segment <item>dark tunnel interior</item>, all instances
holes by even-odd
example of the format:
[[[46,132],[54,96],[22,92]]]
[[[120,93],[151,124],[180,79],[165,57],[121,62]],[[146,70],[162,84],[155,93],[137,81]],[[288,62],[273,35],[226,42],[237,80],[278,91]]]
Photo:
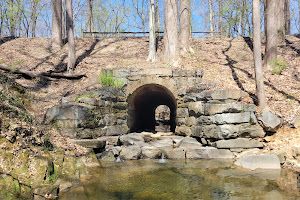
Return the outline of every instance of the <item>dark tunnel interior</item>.
[[[155,132],[155,109],[160,105],[165,105],[169,107],[170,111],[170,128],[172,132],[175,132],[176,122],[176,111],[177,105],[176,100],[173,94],[166,87],[156,84],[148,84],[142,86],[137,89],[129,96],[128,103],[128,125],[130,129],[130,132],[153,131],[151,132]]]

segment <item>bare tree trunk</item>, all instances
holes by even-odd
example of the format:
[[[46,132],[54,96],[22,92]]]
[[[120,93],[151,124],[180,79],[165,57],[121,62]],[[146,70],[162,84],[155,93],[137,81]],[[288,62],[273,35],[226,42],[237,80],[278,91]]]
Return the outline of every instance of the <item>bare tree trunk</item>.
[[[52,36],[51,41],[52,45],[51,45],[53,49],[61,48],[63,44],[62,41],[62,22],[61,18],[62,14],[62,1],[60,0],[52,0]]]
[[[9,21],[9,28],[10,36],[14,36],[13,37],[15,36],[15,32],[16,20],[14,14],[14,4],[13,0],[9,0],[8,2],[9,10],[8,9],[9,15],[8,17]]]
[[[156,33],[155,14],[155,5],[154,0],[150,0],[149,15],[149,49],[149,53],[147,61],[154,62],[155,62],[156,58]]]
[[[264,32],[266,38],[267,35],[267,0],[263,0],[264,10]]]
[[[260,24],[260,4],[259,0],[253,0],[253,35],[254,33],[253,40],[253,49],[254,61],[255,71],[256,87],[256,91],[258,99],[258,105],[261,110],[263,110],[266,106],[267,105],[265,95],[264,89],[263,74],[262,68],[261,47],[261,38],[260,33],[261,35]]]
[[[75,43],[74,38],[73,21],[73,17],[72,4],[72,0],[66,0],[66,21],[68,33],[68,61],[67,70],[68,74],[73,74],[75,66]]]
[[[62,28],[62,38],[64,41],[67,37],[66,28],[66,0],[62,0],[62,26],[61,24]]]
[[[178,55],[179,57],[178,48],[178,7],[177,0],[165,0],[165,20],[164,25],[165,23],[164,34],[164,58],[165,62],[167,62],[172,66],[177,66],[179,60]]]
[[[35,37],[36,22],[37,20],[37,12],[38,0],[32,0],[32,6],[31,21],[31,36],[34,37]]]
[[[209,16],[210,30],[211,34],[210,32],[211,37],[213,37],[214,33],[213,34],[214,28],[214,15],[212,7],[212,0],[208,0],[209,4]]]
[[[219,25],[218,29],[220,32],[221,35],[223,31],[223,19],[222,21],[223,17],[223,1],[221,0],[219,0]]]
[[[88,22],[89,32],[94,32],[94,28],[93,17],[93,0],[88,0]]]
[[[189,38],[190,40],[190,23],[191,25],[190,18],[190,14],[191,0],[180,0],[179,20],[179,42],[181,54],[183,54],[189,52],[194,52],[190,45]]]
[[[290,15],[290,0],[285,0],[285,4],[284,9],[285,7],[284,11],[285,15],[285,33],[286,35],[290,35],[291,31],[290,33],[291,26],[290,28],[291,24]]]
[[[159,4],[159,0],[156,0],[156,5],[155,10],[156,8],[155,12],[156,26],[156,31],[160,32],[161,31],[160,24],[160,17]],[[160,36],[160,33],[158,33],[157,36]]]
[[[276,21],[276,15],[275,17],[276,11],[276,0],[267,0],[267,9],[266,13],[267,21],[267,31],[266,40],[265,57],[264,64],[266,64],[266,65],[271,62],[277,60],[277,33],[278,27]]]
[[[284,41],[285,31],[285,25],[284,8],[284,4],[285,0],[277,0],[277,7],[276,5],[277,9],[276,14],[277,20],[276,19],[273,23],[277,21],[278,34],[278,42],[281,43]]]
[[[243,38],[245,35],[246,21],[246,0],[242,0],[242,24],[241,26],[242,30],[241,32]]]

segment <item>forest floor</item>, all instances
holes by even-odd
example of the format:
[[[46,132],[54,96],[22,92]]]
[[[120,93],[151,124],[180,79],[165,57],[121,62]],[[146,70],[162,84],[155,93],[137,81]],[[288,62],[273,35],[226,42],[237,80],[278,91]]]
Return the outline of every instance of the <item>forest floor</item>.
[[[113,68],[150,68],[169,67],[162,59],[162,42],[158,42],[158,61],[154,63],[146,62],[149,42],[147,37],[135,38],[108,38],[99,40],[89,39],[76,39],[76,57],[77,57],[75,73],[86,73],[87,77],[77,80],[71,80],[59,79],[52,81],[46,81],[38,78],[32,80],[26,79],[20,76],[12,75],[15,80],[30,91],[34,105],[32,112],[36,117],[37,121],[41,122],[47,109],[60,103],[62,96],[68,96],[75,97],[86,92],[86,88],[93,85],[100,85],[99,81],[99,75],[102,69]],[[181,60],[178,68],[185,69],[204,69],[203,81],[206,83],[217,83],[216,89],[238,89],[243,91],[247,95],[242,101],[249,103],[256,103],[255,92],[256,91],[253,59],[252,44],[249,38],[222,38],[218,39],[195,39],[191,41],[195,53],[191,53],[181,56]],[[296,36],[286,36],[285,42],[279,45],[278,51],[279,55],[279,62],[276,66],[285,66],[281,73],[277,74],[272,74],[272,66],[263,68],[264,73],[265,89],[268,106],[280,117],[281,117],[286,125],[290,124],[298,114],[300,116],[300,39]],[[0,41],[0,63],[28,70],[41,72],[54,71],[66,68],[68,45],[64,45],[63,49],[53,52],[50,47],[51,38],[11,38],[7,39],[2,37]],[[289,131],[283,128],[276,136],[277,140],[273,140],[269,143],[273,149],[284,149],[285,147],[287,138],[300,138],[299,130]]]

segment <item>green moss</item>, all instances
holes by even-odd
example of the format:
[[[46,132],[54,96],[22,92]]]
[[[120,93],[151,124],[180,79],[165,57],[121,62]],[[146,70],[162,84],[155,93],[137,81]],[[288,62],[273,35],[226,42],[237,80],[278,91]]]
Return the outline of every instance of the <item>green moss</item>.
[[[271,73],[274,75],[280,75],[284,69],[285,69],[288,64],[286,61],[281,58],[276,59],[278,60],[269,63],[272,67],[273,69]]]

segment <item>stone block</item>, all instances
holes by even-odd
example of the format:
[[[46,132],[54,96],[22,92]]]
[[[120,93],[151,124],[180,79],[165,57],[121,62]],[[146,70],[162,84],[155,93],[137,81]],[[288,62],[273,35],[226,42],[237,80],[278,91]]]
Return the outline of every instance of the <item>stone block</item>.
[[[140,158],[141,156],[141,152],[142,152],[140,147],[137,145],[133,145],[131,146],[126,146],[122,147],[122,151],[121,149],[120,154],[121,159],[126,160],[136,160]]]
[[[299,115],[297,116],[296,116],[292,123],[292,126],[295,128],[300,128],[300,115]]]
[[[198,137],[203,137],[203,131],[202,126],[192,126],[191,129],[191,133],[192,131],[191,136]]]
[[[105,140],[89,139],[83,139],[79,140],[72,140],[73,143],[87,148],[97,148],[104,149],[106,144],[106,141]]]
[[[175,130],[175,134],[183,136],[191,136],[192,134],[191,128],[187,126],[177,126]]]
[[[281,120],[274,114],[270,111],[269,110],[265,110],[261,115],[260,118],[263,127],[266,131],[275,132],[280,128],[281,124]]]
[[[184,100],[183,98],[184,102],[193,102],[200,101],[205,99],[205,95],[204,97],[203,93],[189,93],[191,94],[187,94],[184,98]]]
[[[178,148],[168,149],[164,151],[165,154],[168,159],[185,159],[186,155],[186,148],[182,147],[180,147]]]
[[[235,163],[235,164],[244,168],[250,169],[253,170],[261,168],[259,169],[281,169],[280,165],[280,161],[277,155],[271,154],[265,154],[263,155],[258,155],[246,156],[238,159]]]
[[[244,112],[242,113],[233,113],[217,114],[213,116],[213,123],[220,124],[231,124],[246,123],[250,123],[252,124],[256,122],[257,121],[255,116],[253,113],[249,112]]]
[[[184,118],[189,116],[188,109],[186,108],[178,108],[177,111],[177,117],[180,118]]]
[[[193,116],[192,117],[188,117],[187,120],[186,124],[189,126],[194,126],[198,124],[198,120]]]
[[[173,74],[172,69],[168,68],[145,68],[147,69],[143,69],[135,72],[131,72],[131,74],[132,76],[137,75],[146,75],[144,74],[148,75],[146,76],[155,75],[163,77],[169,76],[170,78]]]
[[[142,154],[142,158],[145,159],[157,159],[161,157],[161,152],[157,147],[151,146],[144,146],[141,148]]]
[[[216,84],[197,84],[197,85],[190,87],[185,91],[188,93],[200,93],[206,90],[208,90],[212,88],[216,87]]]
[[[216,141],[216,147],[221,149],[228,148],[226,149],[235,148],[261,148],[263,147],[263,143],[258,141],[259,140],[254,140],[247,138],[236,138],[238,139],[222,140]]]
[[[204,114],[204,103],[200,101],[196,101],[198,102],[192,102],[188,103],[188,107],[189,115],[192,116],[198,117],[199,116]]]
[[[234,157],[233,153],[228,150],[224,149],[219,149],[212,147],[198,147],[200,148],[196,148],[188,149],[186,153],[186,158],[189,159],[227,159],[233,159]]]
[[[255,112],[256,110],[256,106],[253,104],[204,104],[204,114],[207,115],[212,115],[224,113],[233,113],[250,112]]]
[[[187,70],[173,70],[173,77],[186,77],[187,75]]]
[[[87,105],[91,105],[94,106],[99,104],[97,99],[93,98],[85,97],[80,97],[82,98],[78,98],[77,100],[79,103],[83,103]]]
[[[211,98],[215,100],[223,100],[230,99],[239,100],[242,96],[242,91],[238,90],[215,90],[217,91],[213,91],[208,93]]]
[[[188,120],[186,119],[188,118],[176,118],[176,122],[177,126],[187,125]]]
[[[187,149],[196,148],[202,147],[202,144],[195,139],[196,138],[188,137],[184,137],[181,141],[179,145],[179,147],[183,147]]]
[[[145,142],[144,139],[141,134],[137,133],[128,133],[130,134],[120,136],[119,140],[121,143],[121,144],[126,146],[131,145],[137,145],[141,143],[144,143]]]
[[[115,125],[113,126],[107,126],[106,129],[106,136],[114,136],[123,135],[128,133],[129,129],[127,125]]]
[[[113,114],[108,114],[104,115],[104,118],[103,118],[105,125],[110,126],[111,125],[115,125],[117,122],[117,117]]]
[[[122,110],[126,110],[128,106],[126,102],[116,102],[112,104],[112,107],[116,109]]]

